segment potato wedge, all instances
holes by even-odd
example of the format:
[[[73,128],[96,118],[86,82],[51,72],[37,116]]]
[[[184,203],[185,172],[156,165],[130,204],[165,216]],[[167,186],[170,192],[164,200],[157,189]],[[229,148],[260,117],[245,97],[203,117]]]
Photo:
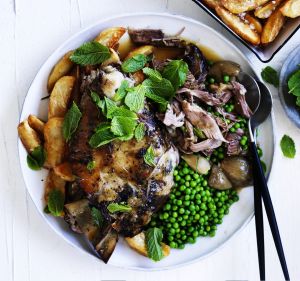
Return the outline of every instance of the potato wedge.
[[[60,191],[64,194],[65,194],[65,185],[66,183],[62,178],[55,174],[55,172],[51,169],[48,174],[46,179],[45,184],[44,198],[47,204],[48,202],[48,196],[51,191],[51,190],[56,189]]]
[[[250,27],[250,25],[242,21],[238,16],[231,13],[227,10],[221,7],[217,7],[215,10],[219,17],[236,33],[244,39],[254,45],[256,45],[260,44],[260,37],[258,33]]]
[[[201,2],[204,2],[204,4],[213,9],[214,9],[221,4],[220,2],[222,1],[218,0],[204,0]]]
[[[32,152],[35,148],[41,145],[41,141],[36,131],[32,128],[30,126],[27,119],[26,119],[18,125],[18,133],[21,140],[28,153]]]
[[[69,100],[71,96],[72,90],[75,83],[75,78],[72,76],[63,76],[56,82],[50,96],[48,111],[48,117],[49,119],[55,117],[64,117],[65,113],[66,113]]]
[[[53,168],[55,174],[61,178],[66,181],[73,181],[75,180],[75,176],[72,174],[72,170],[69,162],[64,162]]]
[[[106,46],[110,48],[114,48],[114,47],[118,42],[122,36],[123,36],[126,31],[126,29],[122,27],[112,27],[114,28],[109,28],[102,31],[102,32],[93,40],[98,42],[101,44]]]
[[[72,56],[73,51],[70,51],[64,55],[57,63],[53,68],[48,78],[47,88],[49,93],[50,93],[54,86],[57,80],[66,75],[69,73],[74,64],[73,63],[70,59],[71,54]]]
[[[283,25],[285,21],[285,16],[283,16],[279,8],[272,13],[272,14],[268,19],[263,28],[263,30],[261,36],[261,43],[263,44],[267,44],[273,41],[277,36]]]
[[[102,66],[106,66],[112,64],[121,64],[121,62],[118,54],[114,49],[110,48],[110,51],[111,55],[109,59],[108,59],[102,63]]]
[[[133,238],[127,237],[125,239],[126,241],[131,248],[141,254],[147,257],[148,256],[146,247],[145,238],[145,234],[146,233],[142,232],[132,237]],[[163,254],[165,257],[169,255],[170,253],[170,247],[167,245],[163,243],[162,244],[162,250]]]
[[[36,131],[39,135],[43,137],[44,135],[44,127],[45,123],[37,117],[34,115],[29,115],[28,118],[28,122],[30,127]]]
[[[244,18],[247,24],[248,23],[249,23],[251,29],[253,27],[258,34],[261,34],[262,30],[262,25],[259,20],[252,16],[248,14],[246,14]]]
[[[126,57],[125,60],[130,58],[134,56],[139,54],[143,54],[147,56],[148,55],[152,54],[154,50],[154,46],[149,45],[145,45],[140,47],[139,47],[135,49],[130,52],[129,53]]]
[[[300,16],[300,0],[287,0],[280,9],[281,13],[285,16],[290,18],[294,18]]]
[[[254,14],[257,18],[264,19],[269,18],[278,5],[283,1],[281,0],[273,0],[260,7],[259,7],[255,10]]]
[[[49,168],[53,168],[58,165],[62,163],[64,156],[65,148],[66,144],[62,133],[63,122],[64,118],[55,117],[50,119],[49,119],[44,128],[44,136],[45,142],[44,146],[47,156],[46,162],[45,163],[45,167]]]
[[[221,3],[226,9],[235,14],[238,14],[255,9],[257,6],[257,2],[254,0],[243,0],[245,1],[237,0],[221,0]]]

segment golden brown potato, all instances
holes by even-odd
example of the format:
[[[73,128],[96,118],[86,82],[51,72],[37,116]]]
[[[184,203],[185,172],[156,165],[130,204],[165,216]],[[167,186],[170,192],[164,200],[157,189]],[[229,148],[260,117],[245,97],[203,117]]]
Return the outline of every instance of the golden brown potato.
[[[262,26],[259,20],[252,16],[248,14],[246,14],[244,18],[245,18],[245,22],[246,20],[249,24],[251,28],[251,24],[254,27],[255,31],[259,34],[261,34],[262,30]]]
[[[284,16],[292,18],[299,17],[300,15],[300,0],[287,0],[280,9],[281,12]]]
[[[114,28],[110,28],[106,29],[99,34],[95,39],[94,41],[96,41],[103,45],[104,45],[110,48],[114,48],[126,31],[126,29],[122,27],[112,27]]]
[[[238,14],[255,9],[258,6],[257,1],[253,0],[243,0],[245,1],[237,0],[221,0],[221,3],[226,9],[235,14]],[[260,2],[262,2],[261,0]]]
[[[64,76],[68,74],[73,66],[73,62],[70,59],[71,54],[72,56],[73,51],[70,51],[64,55],[57,63],[53,68],[48,78],[47,88],[49,93],[50,93],[54,86],[57,80]]]
[[[65,194],[65,185],[66,183],[62,178],[55,174],[55,172],[51,169],[48,174],[45,183],[45,187],[44,198],[46,202],[47,205],[48,201],[48,196],[51,190],[56,189],[60,191],[64,194]]]
[[[203,4],[205,4],[209,7],[213,9],[214,9],[221,4],[220,2],[222,1],[218,0],[203,0],[201,1],[205,3]]]
[[[28,118],[28,122],[30,127],[36,131],[39,135],[43,137],[44,133],[44,127],[45,123],[37,117],[34,115],[29,115]]]
[[[261,19],[265,19],[270,17],[273,12],[280,3],[283,0],[275,0],[271,1],[262,6],[257,8],[254,13],[255,16]]]
[[[47,158],[45,163],[45,167],[49,168],[53,168],[58,165],[62,163],[64,156],[65,148],[66,144],[64,139],[63,136],[62,130],[63,124],[63,118],[55,117],[50,119],[49,119],[44,128],[44,136],[45,142],[44,147],[46,152]]]
[[[55,174],[61,178],[66,181],[73,181],[75,180],[75,176],[72,174],[72,170],[69,162],[64,162],[53,168]]]
[[[130,58],[134,56],[139,54],[143,54],[147,56],[148,55],[152,54],[154,50],[154,47],[150,45],[145,45],[140,47],[139,47],[133,50],[126,56],[125,60]]]
[[[141,254],[147,257],[148,256],[146,247],[145,238],[145,234],[146,233],[142,232],[132,237],[133,238],[127,237],[125,239],[126,241],[131,248]],[[165,257],[169,255],[170,253],[170,247],[167,245],[163,243],[162,244],[162,250],[163,254]]]
[[[64,117],[65,113],[66,113],[69,100],[71,96],[72,90],[75,82],[75,78],[72,76],[63,76],[56,82],[50,96],[48,111],[48,117],[49,119],[55,117]]]
[[[285,17],[282,14],[279,8],[272,13],[272,14],[268,19],[263,28],[263,30],[261,36],[261,43],[263,44],[267,44],[273,41],[277,36],[283,25],[285,21]]]
[[[254,45],[256,45],[260,44],[260,37],[257,32],[250,27],[250,25],[242,21],[238,16],[231,13],[227,10],[221,7],[217,7],[215,10],[219,17],[236,33],[244,39]]]
[[[30,153],[37,147],[41,145],[41,141],[36,131],[32,128],[30,126],[27,119],[26,119],[18,125],[18,133],[21,140],[28,153]]]
[[[111,55],[109,59],[105,60],[102,64],[102,66],[106,66],[112,64],[120,64],[121,62],[118,54],[114,49],[110,48],[110,53]]]
[[[132,74],[132,77],[135,82],[134,83],[135,85],[139,85],[140,84],[144,81],[145,77],[145,76],[142,70],[139,70]]]

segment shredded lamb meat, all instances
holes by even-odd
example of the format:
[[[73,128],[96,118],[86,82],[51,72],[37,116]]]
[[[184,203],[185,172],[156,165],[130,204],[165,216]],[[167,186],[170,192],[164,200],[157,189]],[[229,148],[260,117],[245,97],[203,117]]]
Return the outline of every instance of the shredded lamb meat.
[[[231,83],[233,87],[233,91],[235,99],[235,107],[238,113],[240,113],[240,114],[248,119],[251,117],[252,113],[252,112],[247,103],[245,97],[246,92],[247,92],[244,86],[241,84],[237,82],[233,81]]]
[[[240,141],[241,137],[239,134],[235,133],[229,133],[226,138],[228,142],[227,147],[227,154],[228,156],[239,155],[241,153],[242,149],[240,145]]]

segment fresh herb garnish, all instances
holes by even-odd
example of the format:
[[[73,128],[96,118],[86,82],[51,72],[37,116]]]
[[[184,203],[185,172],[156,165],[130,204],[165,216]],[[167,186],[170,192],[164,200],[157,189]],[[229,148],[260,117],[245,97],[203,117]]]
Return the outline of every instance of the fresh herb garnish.
[[[48,205],[45,206],[43,212],[44,210],[44,213],[48,214],[52,213],[49,211]]]
[[[84,44],[74,51],[72,55],[70,56],[70,60],[77,64],[84,65],[92,65],[99,64],[103,62],[109,58],[111,54],[110,53],[109,48],[97,42],[93,41],[92,42],[88,42]]]
[[[42,146],[38,146],[29,154],[27,156],[27,164],[30,169],[35,170],[39,170],[42,168],[44,163],[46,159],[46,155],[45,151]]]
[[[90,171],[92,171],[95,167],[96,162],[93,160],[91,161],[89,161],[87,165],[87,169]]]
[[[154,150],[152,146],[149,146],[144,156],[144,161],[147,165],[151,166],[155,166],[156,165],[155,162],[155,154]]]
[[[129,82],[127,80],[123,80],[121,83],[121,84],[113,98],[114,101],[121,101],[126,95],[127,91],[126,91],[129,87]]]
[[[66,141],[68,142],[71,138],[72,134],[76,131],[77,128],[82,115],[78,107],[74,101],[71,107],[66,114],[63,123],[63,135]]]
[[[106,111],[105,113],[107,118],[110,119],[114,116],[113,115],[114,112],[118,107],[115,102],[110,99],[106,97],[104,98],[105,102],[105,107]]]
[[[148,67],[144,67],[146,68],[143,68],[143,73],[148,76],[151,80],[155,81],[159,81],[158,82],[162,80],[162,77],[159,71],[156,70]]]
[[[141,141],[144,138],[145,134],[145,127],[144,123],[139,123],[135,129],[135,137],[137,141]]]
[[[121,204],[115,203],[110,203],[107,207],[107,208],[110,213],[121,212],[129,212],[133,209],[130,206],[122,203]]]
[[[91,209],[91,214],[93,221],[94,225],[98,227],[101,227],[103,225],[104,219],[101,213],[97,208],[93,207]]]
[[[110,124],[106,123],[104,123],[97,127],[95,132],[92,136],[89,141],[89,145],[93,148],[97,148],[108,143],[109,143],[117,138],[111,131],[111,129]]]
[[[113,110],[112,117],[120,116],[127,117],[129,117],[137,120],[138,118],[137,114],[136,113],[131,111],[127,108],[124,106],[119,106],[121,107],[117,107],[114,112]]]
[[[279,85],[279,79],[278,74],[276,70],[269,66],[268,66],[262,70],[261,75],[264,81],[273,85],[276,87],[280,86]]]
[[[292,158],[294,158],[296,153],[295,143],[294,142],[292,138],[286,135],[284,135],[281,140],[280,143],[281,149],[285,157]]]
[[[147,56],[146,56],[143,54],[137,54],[139,55],[134,55],[134,56],[128,59],[123,62],[121,67],[123,71],[124,72],[128,73],[135,72],[143,68],[147,62],[148,60]]]
[[[130,89],[127,94],[124,101],[131,111],[137,112],[143,108],[144,106],[145,94],[145,90],[143,86],[141,85],[139,85],[135,87]]]
[[[298,70],[292,74],[288,80],[288,84],[289,92],[290,93],[297,97],[297,101],[296,103],[299,107],[300,105],[300,73],[300,69]]]
[[[103,111],[105,110],[105,101],[100,99],[99,95],[95,92],[91,91],[91,96],[92,100],[97,106],[98,107]]]
[[[171,82],[175,90],[176,90],[184,84],[186,80],[188,70],[188,66],[187,63],[182,60],[172,60],[165,66],[162,72],[162,76],[167,79]]]
[[[145,233],[145,239],[148,257],[152,259],[154,261],[160,261],[163,257],[163,253],[161,244],[162,242],[163,237],[163,233],[161,229],[155,227],[153,228],[149,228]]]
[[[64,195],[60,190],[54,189],[52,190],[51,190],[48,196],[48,208],[51,214],[55,216],[61,216],[63,211],[64,205]]]
[[[134,119],[129,117],[119,116],[115,116],[117,117],[113,117],[111,124],[111,132],[116,136],[120,136],[118,137],[133,135],[135,127],[136,127],[137,123],[138,122]]]

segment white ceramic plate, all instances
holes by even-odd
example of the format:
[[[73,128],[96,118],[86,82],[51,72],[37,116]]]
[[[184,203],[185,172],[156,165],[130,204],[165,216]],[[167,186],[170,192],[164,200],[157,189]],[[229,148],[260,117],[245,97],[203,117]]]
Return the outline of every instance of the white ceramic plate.
[[[41,98],[47,95],[46,84],[49,73],[56,62],[68,51],[76,48],[85,42],[93,39],[103,29],[114,26],[120,26],[138,28],[160,28],[167,34],[174,34],[184,27],[183,37],[210,48],[226,60],[231,60],[239,63],[244,71],[253,74],[253,69],[242,53],[231,43],[212,29],[197,21],[180,16],[165,14],[129,14],[106,19],[76,34],[56,50],[43,65],[36,76],[29,90],[24,103],[21,120],[25,119],[31,113],[46,119],[48,101],[41,101]],[[204,258],[218,249],[236,233],[249,223],[253,215],[253,199],[252,188],[245,188],[240,193],[240,201],[231,207],[229,215],[225,216],[223,224],[219,226],[215,238],[199,238],[196,244],[186,246],[184,250],[172,250],[170,256],[157,263],[134,252],[121,239],[118,244],[109,262],[110,265],[131,269],[150,270],[171,269]],[[90,251],[85,245],[84,241],[70,231],[66,223],[61,219],[57,219],[43,213],[43,185],[48,171],[44,170],[38,172],[30,170],[26,163],[26,152],[19,140],[19,152],[22,171],[27,189],[40,214],[53,230],[73,246],[91,255]],[[264,152],[264,160],[268,168],[271,169],[274,149],[274,139],[272,121],[270,117],[260,128],[259,139]]]

